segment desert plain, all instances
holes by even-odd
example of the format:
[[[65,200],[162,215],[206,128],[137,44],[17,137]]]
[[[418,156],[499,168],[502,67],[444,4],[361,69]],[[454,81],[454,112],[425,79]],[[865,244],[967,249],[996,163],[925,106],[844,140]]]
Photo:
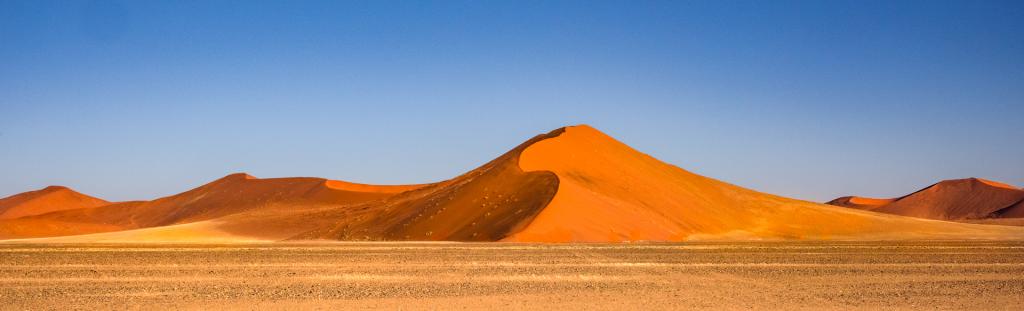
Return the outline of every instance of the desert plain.
[[[811,310],[844,309],[969,309],[1018,310],[1024,303],[1024,241],[782,241],[778,242],[736,242],[549,244],[436,242],[360,242],[236,244],[43,244],[9,243],[0,245],[0,309],[297,309],[640,309],[651,310],[680,309],[807,309]]]

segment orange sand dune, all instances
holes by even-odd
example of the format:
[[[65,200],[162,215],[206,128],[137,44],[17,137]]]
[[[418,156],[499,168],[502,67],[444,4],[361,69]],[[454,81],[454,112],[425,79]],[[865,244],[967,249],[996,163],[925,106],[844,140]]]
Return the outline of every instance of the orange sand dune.
[[[539,142],[522,152],[521,165],[525,171],[552,171],[559,177],[559,189],[551,203],[523,230],[505,239],[511,241],[619,241],[642,240],[675,241],[693,239],[765,239],[902,238],[1008,235],[1024,239],[1024,231],[998,229],[919,220],[844,209],[761,193],[691,173],[639,152],[588,126],[569,127],[557,137]]]
[[[1019,218],[1024,217],[1024,190],[1006,184],[977,178],[942,181],[903,197],[891,199],[884,203],[872,206],[845,201],[841,198],[829,202],[829,204],[860,209],[867,209],[878,212],[899,215],[933,219],[962,221],[1001,218]]]
[[[58,186],[51,186],[40,190],[32,191],[19,194],[0,199],[0,219],[10,219],[47,213],[57,211],[95,207],[110,204],[109,202],[77,192],[66,187]]]
[[[437,240],[462,241],[585,242],[798,239],[1024,239],[1024,228],[943,222],[882,214],[802,201],[761,193],[688,172],[639,152],[586,125],[559,129],[532,139],[476,169],[455,178],[433,184],[406,186],[372,186],[313,178],[258,179],[242,174],[231,175],[184,193],[152,201],[128,202],[91,208],[63,211],[0,221],[0,238],[20,238],[88,234],[35,241],[95,241],[142,242],[326,240]],[[883,201],[858,198],[851,201],[865,206]]]

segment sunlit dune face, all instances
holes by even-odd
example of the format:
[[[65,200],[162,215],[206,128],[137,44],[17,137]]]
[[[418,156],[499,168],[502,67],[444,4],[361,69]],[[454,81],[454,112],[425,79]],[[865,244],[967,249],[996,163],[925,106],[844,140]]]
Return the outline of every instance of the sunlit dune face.
[[[615,241],[648,239],[653,240],[678,240],[692,229],[683,227],[665,217],[660,211],[650,209],[642,199],[674,197],[667,194],[672,190],[657,186],[670,177],[656,172],[660,167],[652,166],[627,147],[618,145],[609,137],[586,126],[568,127],[560,136],[536,143],[525,150],[520,160],[520,165],[524,171],[552,171],[560,178],[558,192],[547,208],[522,232],[516,234],[509,240],[558,242],[569,241]],[[678,201],[659,205],[667,209],[686,203]],[[635,168],[645,171],[622,171]]]

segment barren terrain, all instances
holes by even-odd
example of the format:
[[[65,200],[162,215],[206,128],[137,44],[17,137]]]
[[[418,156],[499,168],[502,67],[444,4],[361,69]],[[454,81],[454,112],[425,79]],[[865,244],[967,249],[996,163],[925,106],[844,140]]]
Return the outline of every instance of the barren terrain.
[[[738,309],[1016,309],[1024,304],[1024,242],[950,241],[918,241],[910,242],[772,242],[656,244],[525,244],[503,243],[292,243],[211,245],[123,244],[0,244],[0,309],[150,309],[157,308],[202,309],[211,307],[237,309],[348,308],[457,309],[469,308],[554,309],[668,309],[691,308]]]

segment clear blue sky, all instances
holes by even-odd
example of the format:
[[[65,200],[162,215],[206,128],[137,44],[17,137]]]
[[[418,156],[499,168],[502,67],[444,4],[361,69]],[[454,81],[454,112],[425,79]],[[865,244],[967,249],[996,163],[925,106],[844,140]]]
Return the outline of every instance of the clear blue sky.
[[[245,171],[258,177],[313,176],[369,183],[424,183],[449,178],[480,165],[534,135],[568,124],[586,123],[660,159],[698,173],[762,191],[821,202],[845,194],[892,196],[904,194],[942,179],[979,176],[1024,186],[1024,1],[665,1],[323,1],[0,1],[0,197],[57,183],[111,200],[148,199],[180,192],[233,172]]]

